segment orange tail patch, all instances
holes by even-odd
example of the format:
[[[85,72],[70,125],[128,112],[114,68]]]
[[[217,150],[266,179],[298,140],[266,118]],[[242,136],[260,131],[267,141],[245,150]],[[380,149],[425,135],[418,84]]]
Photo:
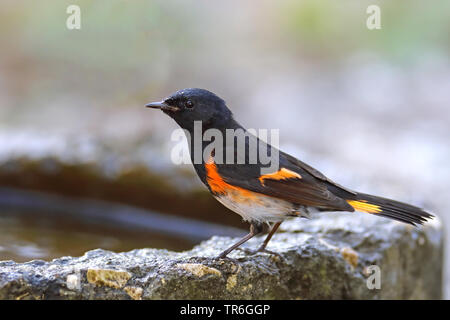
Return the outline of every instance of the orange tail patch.
[[[295,178],[300,179],[303,177],[301,175],[297,173],[285,168],[282,168],[278,171],[273,173],[260,176],[259,179],[262,185],[264,185],[264,180],[268,179],[273,180],[282,180]]]
[[[366,200],[345,200],[357,211],[358,211],[375,214],[378,213],[382,212],[382,210],[380,206],[368,203]]]

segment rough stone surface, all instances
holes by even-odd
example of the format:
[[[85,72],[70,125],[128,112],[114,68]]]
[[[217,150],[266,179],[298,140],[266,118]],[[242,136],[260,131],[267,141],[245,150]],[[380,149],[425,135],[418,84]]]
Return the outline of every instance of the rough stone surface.
[[[270,243],[269,248],[281,254],[282,258],[262,253],[247,257],[243,251],[237,251],[231,254],[232,260],[217,260],[212,258],[237,239],[214,237],[189,251],[179,253],[153,249],[141,249],[123,253],[115,253],[99,249],[87,252],[83,257],[64,257],[48,262],[36,260],[20,264],[10,261],[0,262],[0,299],[236,299],[438,299],[442,297],[443,247],[443,236],[440,222],[436,219],[422,228],[415,228],[385,219],[363,214],[329,213],[311,220],[294,220],[286,222]],[[381,289],[368,289],[367,280],[373,273],[368,272],[370,265],[377,265],[381,271]],[[246,247],[256,247],[264,238],[260,237],[250,240]]]

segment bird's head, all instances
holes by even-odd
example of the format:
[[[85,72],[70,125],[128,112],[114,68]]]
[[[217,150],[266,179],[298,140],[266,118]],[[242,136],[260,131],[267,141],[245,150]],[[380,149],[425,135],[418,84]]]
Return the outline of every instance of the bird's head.
[[[213,93],[204,89],[193,88],[189,88],[178,91],[161,101],[147,104],[146,107],[159,109],[175,120],[182,128],[190,130],[194,127],[194,121],[201,121],[204,128],[213,128],[218,127],[222,124],[226,123],[232,119],[232,113],[227,107],[224,100]]]

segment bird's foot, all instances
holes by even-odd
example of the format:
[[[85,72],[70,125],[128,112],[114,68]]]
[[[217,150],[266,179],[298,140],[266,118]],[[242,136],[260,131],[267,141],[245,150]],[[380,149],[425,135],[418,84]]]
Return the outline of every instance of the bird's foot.
[[[225,251],[224,251],[218,255],[215,259],[220,260],[227,260],[233,262],[235,264],[239,264],[238,260],[231,258],[227,256],[231,251],[227,250]]]
[[[240,264],[239,263],[239,261],[233,258],[231,258],[225,255],[226,256],[222,255],[220,255],[215,258],[215,259],[220,260],[224,260],[229,261],[235,264],[236,265]]]
[[[283,258],[279,253],[272,251],[269,250],[264,247],[261,247],[256,250],[253,250],[245,248],[237,248],[237,249],[242,251],[246,253],[248,255],[254,255],[260,252],[263,253],[265,253],[279,257],[280,259],[284,259]]]

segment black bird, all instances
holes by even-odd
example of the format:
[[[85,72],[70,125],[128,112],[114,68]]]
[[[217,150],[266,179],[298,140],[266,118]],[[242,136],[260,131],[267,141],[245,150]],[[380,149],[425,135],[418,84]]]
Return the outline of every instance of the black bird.
[[[248,132],[237,122],[223,100],[213,93],[203,89],[190,88],[175,92],[161,102],[149,103],[147,107],[159,109],[176,121],[180,127],[186,130],[192,162],[199,177],[216,199],[250,223],[250,232],[239,241],[220,254],[217,258],[224,258],[232,251],[256,235],[262,232],[264,224],[272,224],[271,230],[263,243],[256,252],[276,253],[267,250],[266,246],[282,222],[289,217],[307,217],[311,211],[355,211],[364,212],[392,219],[416,226],[422,224],[433,216],[420,208],[396,201],[350,190],[332,181],[316,169],[262,141]],[[204,132],[209,129],[214,129],[225,137],[228,130],[244,132],[244,155],[239,148],[238,136],[218,142],[211,150],[211,141],[194,141],[196,124]],[[268,155],[276,155],[277,169],[272,172],[262,173],[270,167],[264,162],[257,151],[266,148]],[[257,154],[256,162],[250,162],[252,152]],[[228,153],[231,152],[230,161],[223,160]],[[197,159],[194,154],[204,155]],[[219,160],[218,153],[222,154]]]

